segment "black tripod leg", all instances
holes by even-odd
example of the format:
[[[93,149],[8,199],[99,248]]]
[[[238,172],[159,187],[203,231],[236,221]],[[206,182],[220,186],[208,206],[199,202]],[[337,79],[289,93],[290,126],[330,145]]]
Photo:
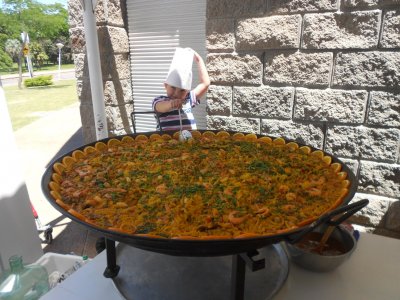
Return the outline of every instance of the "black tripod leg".
[[[119,272],[120,268],[116,263],[116,254],[115,241],[114,241],[107,238],[105,239],[106,245],[107,265],[107,266],[103,274],[105,278],[113,278],[117,276]]]
[[[237,254],[232,256],[232,264],[231,285],[231,300],[243,300],[244,298],[245,279],[246,269],[245,270],[246,265],[244,260],[243,259],[240,254]]]

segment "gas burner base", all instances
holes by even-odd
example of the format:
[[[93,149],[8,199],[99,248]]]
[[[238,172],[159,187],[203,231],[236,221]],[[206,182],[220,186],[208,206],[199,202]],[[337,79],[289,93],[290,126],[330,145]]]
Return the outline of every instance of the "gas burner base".
[[[232,299],[231,291],[232,287],[231,275],[233,264],[233,256],[205,257],[191,257],[173,256],[146,251],[120,243],[117,247],[117,263],[121,268],[118,276],[113,279],[120,292],[128,300],[132,299],[139,300],[188,300],[203,300],[208,299],[228,300]],[[257,250],[259,254],[255,259],[261,258],[265,259],[265,268],[253,272],[246,266],[244,293],[244,299],[261,300],[269,299],[277,293],[286,280],[289,270],[288,256],[279,244],[274,244]]]

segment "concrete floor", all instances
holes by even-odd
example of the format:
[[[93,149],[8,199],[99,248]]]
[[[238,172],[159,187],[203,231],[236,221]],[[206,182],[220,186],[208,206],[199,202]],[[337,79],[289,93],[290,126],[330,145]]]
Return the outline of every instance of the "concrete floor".
[[[47,167],[51,165],[52,161],[61,155],[82,145],[83,141],[79,108],[79,103],[77,103],[58,111],[47,112],[38,120],[16,131],[15,134],[16,142],[20,152],[25,178],[30,200],[38,214],[40,222],[44,225],[48,224],[52,226],[53,230],[53,241],[49,244],[42,243],[43,252],[53,252],[63,254],[87,255],[93,258],[96,254],[95,243],[100,234],[88,230],[81,225],[76,223],[65,217],[49,204],[41,189],[41,179]],[[43,234],[38,235],[43,239]]]

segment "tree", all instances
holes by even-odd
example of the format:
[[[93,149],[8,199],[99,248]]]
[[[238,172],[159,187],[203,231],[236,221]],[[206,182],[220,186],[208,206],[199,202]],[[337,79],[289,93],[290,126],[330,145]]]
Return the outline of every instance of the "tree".
[[[21,48],[22,46],[19,40],[13,39],[8,39],[5,43],[5,51],[10,55],[13,60],[17,61],[18,57],[22,50]]]
[[[33,61],[33,64],[37,67],[35,68],[40,68],[43,64],[44,60],[47,60],[48,58],[47,54],[44,52],[44,48],[43,47],[40,43],[36,42],[31,42],[30,45],[30,49],[31,57]]]
[[[12,67],[13,62],[11,58],[4,50],[0,48],[0,69],[8,69]]]
[[[12,27],[13,29],[13,24],[5,14],[0,10],[0,68],[3,69],[7,69],[11,67],[12,67],[12,59],[9,54],[5,51],[5,43],[8,39],[13,38],[14,39]]]
[[[20,42],[18,40],[14,39],[8,39],[5,44],[5,48],[6,52],[10,54],[11,57],[16,59],[18,63],[19,77],[18,83],[18,87],[21,88],[22,78],[22,46]]]
[[[5,37],[8,39],[16,39],[20,40],[20,34],[25,31],[29,34],[30,40],[42,44],[44,51],[47,51],[47,45],[56,43],[60,40],[69,41],[68,11],[60,4],[45,5],[32,0],[3,0],[0,10],[0,48],[4,49]],[[52,53],[46,53],[50,59],[54,57],[53,62],[56,63],[57,56],[52,55]],[[62,54],[66,54],[69,49],[70,52],[70,47],[65,47]],[[45,56],[41,55],[42,59],[45,59]],[[1,51],[0,53],[0,61],[1,59]],[[49,43],[44,41],[51,41]],[[64,45],[68,44],[63,42]]]

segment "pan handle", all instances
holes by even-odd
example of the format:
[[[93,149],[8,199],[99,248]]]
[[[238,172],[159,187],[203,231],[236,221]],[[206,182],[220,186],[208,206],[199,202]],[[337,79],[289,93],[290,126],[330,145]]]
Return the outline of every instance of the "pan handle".
[[[359,201],[358,201],[343,207],[341,207],[335,210],[328,214],[329,216],[330,214],[330,218],[331,219],[326,222],[328,225],[332,225],[336,226],[340,224],[358,211],[360,210],[367,205],[368,205],[369,201],[368,199],[364,199]]]
[[[340,207],[330,212],[325,214],[318,219],[312,223],[305,229],[295,235],[290,235],[286,237],[286,241],[292,244],[298,242],[303,236],[312,231],[316,228],[322,224],[326,224],[334,226],[338,225],[358,211],[364,207],[369,203],[369,199],[363,199],[348,205]]]

